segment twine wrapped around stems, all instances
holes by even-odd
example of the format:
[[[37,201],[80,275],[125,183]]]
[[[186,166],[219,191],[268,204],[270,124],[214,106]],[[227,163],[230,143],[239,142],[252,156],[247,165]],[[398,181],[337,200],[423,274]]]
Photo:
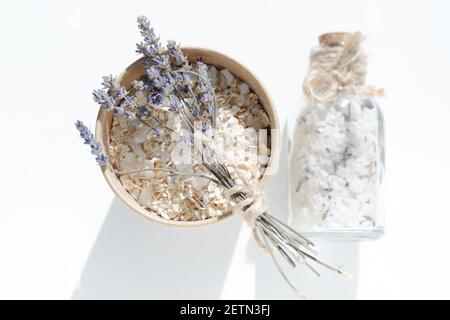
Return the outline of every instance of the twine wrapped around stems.
[[[253,179],[251,180],[243,180],[242,183],[236,185],[226,190],[225,191],[225,195],[229,202],[230,203],[234,203],[232,206],[232,213],[241,215],[241,216],[250,228],[255,229],[256,225],[256,219],[263,213],[267,211],[267,202],[259,183]],[[236,201],[237,195],[245,195],[245,199]],[[253,176],[257,176],[254,168],[248,168],[252,171]]]

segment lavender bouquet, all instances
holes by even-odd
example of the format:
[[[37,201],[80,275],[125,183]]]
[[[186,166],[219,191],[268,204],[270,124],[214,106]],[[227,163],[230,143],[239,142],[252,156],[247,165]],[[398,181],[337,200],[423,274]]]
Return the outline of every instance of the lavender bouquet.
[[[158,146],[157,163],[145,160],[146,156],[141,147],[126,136],[127,132],[112,132],[127,142],[135,155],[132,159],[133,167],[122,166],[111,157],[110,150],[105,150],[88,128],[80,120],[75,123],[85,144],[89,145],[99,165],[104,166],[122,179],[122,184],[132,195],[134,190],[128,177],[132,176],[150,181],[162,178],[169,185],[178,178],[181,183],[204,181],[213,190],[222,190],[221,206],[235,213],[241,215],[252,229],[256,240],[262,249],[270,254],[280,273],[297,295],[302,296],[285,274],[276,257],[278,252],[293,268],[302,263],[317,274],[314,264],[323,266],[340,274],[344,273],[341,269],[330,266],[319,259],[313,243],[279,220],[268,213],[265,197],[258,183],[260,172],[255,172],[259,167],[229,161],[224,153],[221,143],[228,130],[223,124],[224,120],[232,110],[223,111],[221,107],[225,102],[214,86],[216,73],[211,73],[206,64],[200,60],[190,62],[176,42],[170,40],[164,47],[147,18],[142,16],[137,19],[138,26],[143,39],[137,46],[137,53],[142,55],[147,75],[132,81],[130,88],[126,88],[120,85],[113,76],[103,76],[102,89],[93,91],[93,98],[105,111],[113,113],[118,128],[123,123],[131,123],[135,131],[134,137],[139,136],[145,147]],[[174,144],[179,144],[189,147],[189,163],[180,163],[175,160],[159,161],[168,155],[163,149]],[[268,120],[263,110],[255,107],[250,116],[260,119],[259,127],[267,126]],[[192,200],[190,194],[180,193],[181,201],[188,202]],[[207,205],[207,200],[197,201],[195,209]],[[239,90],[249,92],[248,84],[240,83]],[[225,69],[223,73],[226,83],[230,76]],[[164,207],[160,213],[165,218]],[[230,115],[231,123],[237,123]],[[162,109],[166,118],[160,116]]]

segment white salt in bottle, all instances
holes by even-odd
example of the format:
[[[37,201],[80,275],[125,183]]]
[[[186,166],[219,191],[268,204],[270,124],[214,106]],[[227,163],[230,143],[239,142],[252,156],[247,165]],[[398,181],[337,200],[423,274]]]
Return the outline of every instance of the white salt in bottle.
[[[304,83],[304,100],[303,107],[295,123],[290,125],[292,133],[290,144],[290,182],[291,226],[309,236],[320,236],[352,240],[380,237],[384,231],[384,222],[382,189],[384,166],[384,133],[382,113],[374,97],[382,95],[382,90],[365,86],[367,59],[361,47],[362,37],[361,33],[330,33],[319,36],[320,44],[311,51],[310,68]]]

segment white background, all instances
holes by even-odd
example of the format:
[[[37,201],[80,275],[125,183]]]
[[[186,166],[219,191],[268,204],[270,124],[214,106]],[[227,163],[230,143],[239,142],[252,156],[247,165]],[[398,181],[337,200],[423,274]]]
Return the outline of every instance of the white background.
[[[163,40],[176,39],[184,44],[209,47],[231,55],[255,72],[268,89],[278,109],[282,126],[288,117],[296,117],[302,79],[307,71],[309,51],[321,33],[332,31],[361,31],[367,33],[370,59],[368,83],[385,86],[388,95],[381,103],[385,114],[387,139],[387,233],[380,241],[359,243],[321,243],[323,257],[345,267],[355,275],[350,281],[324,272],[323,278],[315,279],[303,268],[290,275],[309,298],[450,298],[450,143],[449,106],[450,42],[450,3],[446,1],[180,1],[4,1],[0,6],[0,86],[1,90],[0,203],[0,298],[296,298],[276,271],[269,257],[259,251],[238,216],[202,230],[175,229],[153,224],[135,215],[114,197],[89,153],[78,137],[73,124],[79,117],[93,126],[97,110],[90,93],[99,86],[101,74],[118,73],[135,59],[134,46],[139,37],[135,22],[136,15],[148,15]],[[285,165],[266,189],[272,212],[286,218],[287,171]],[[287,161],[285,147],[280,161]]]

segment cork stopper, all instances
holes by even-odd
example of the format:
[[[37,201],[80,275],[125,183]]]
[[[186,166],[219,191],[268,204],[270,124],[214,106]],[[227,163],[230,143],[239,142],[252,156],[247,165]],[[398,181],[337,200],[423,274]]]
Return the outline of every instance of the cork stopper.
[[[326,33],[319,36],[319,40],[320,44],[321,44],[332,47],[337,46],[343,46],[345,42],[345,40],[349,38],[348,37],[353,35],[353,33],[347,32],[334,32],[330,33]]]

